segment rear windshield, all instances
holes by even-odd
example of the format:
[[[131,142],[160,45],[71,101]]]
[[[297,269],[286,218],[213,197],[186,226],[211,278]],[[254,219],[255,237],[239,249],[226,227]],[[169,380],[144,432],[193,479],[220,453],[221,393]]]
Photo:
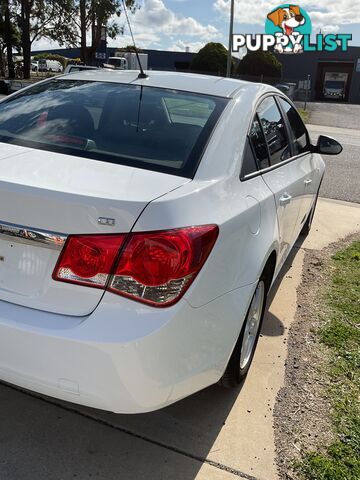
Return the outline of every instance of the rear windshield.
[[[116,83],[69,80],[60,79],[37,85],[0,103],[0,141],[99,160],[169,173],[192,178],[195,172],[211,133],[227,102],[224,98],[158,88]]]

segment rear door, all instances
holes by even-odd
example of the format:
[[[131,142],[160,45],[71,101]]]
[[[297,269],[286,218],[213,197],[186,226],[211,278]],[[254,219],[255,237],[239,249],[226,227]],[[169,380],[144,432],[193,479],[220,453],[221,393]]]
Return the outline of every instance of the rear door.
[[[262,145],[262,158],[258,159],[263,178],[274,195],[277,213],[280,244],[280,262],[284,261],[295,240],[295,232],[297,228],[303,192],[303,185],[300,164],[291,160],[292,152],[285,121],[273,96],[268,96],[259,105],[250,136],[254,145]]]
[[[302,178],[303,188],[302,200],[300,205],[299,222],[298,228],[300,229],[304,222],[313,204],[314,199],[317,192],[318,184],[317,176],[315,175],[316,169],[314,155],[310,150],[310,139],[306,128],[299,114],[293,106],[285,99],[281,97],[277,97],[279,104],[288,123],[292,152],[293,150],[294,161],[297,165],[297,169]]]

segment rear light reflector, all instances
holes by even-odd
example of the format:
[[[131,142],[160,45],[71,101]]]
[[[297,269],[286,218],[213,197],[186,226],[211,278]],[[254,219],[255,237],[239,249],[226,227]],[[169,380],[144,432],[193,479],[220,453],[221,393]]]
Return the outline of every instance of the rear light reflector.
[[[124,244],[126,235],[97,235],[69,236],[54,272],[53,279],[101,288],[105,288],[114,293],[145,303],[160,307],[170,305],[178,301],[189,287],[201,269],[209,255],[215,243],[219,231],[217,225],[205,225],[164,231],[129,234]]]

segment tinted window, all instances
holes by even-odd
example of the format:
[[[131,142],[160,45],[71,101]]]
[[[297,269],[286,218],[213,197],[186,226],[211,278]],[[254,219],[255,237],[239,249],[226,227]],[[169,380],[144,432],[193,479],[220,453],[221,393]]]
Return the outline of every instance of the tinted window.
[[[17,144],[105,161],[171,173],[192,178],[195,172],[205,146],[216,123],[227,102],[222,98],[164,89],[125,84],[68,80],[60,79],[37,85],[5,101],[0,104],[0,141]]]
[[[249,137],[255,153],[259,168],[259,169],[263,169],[269,166],[268,152],[264,135],[257,117],[255,117],[251,126]]]
[[[270,155],[270,162],[272,166],[287,159],[291,156],[285,124],[279,109],[273,97],[267,97],[260,105],[258,109],[258,113],[265,135]]]
[[[252,147],[250,144],[250,141],[251,140],[247,139],[244,151],[243,159],[242,164],[242,168],[240,177],[241,179],[247,175],[248,175],[257,171],[257,166]]]
[[[290,129],[293,137],[292,142],[293,143],[294,155],[297,155],[304,152],[309,150],[309,143],[307,131],[305,126],[300,116],[294,107],[291,106],[285,99],[279,98],[282,107],[286,113],[290,125]]]

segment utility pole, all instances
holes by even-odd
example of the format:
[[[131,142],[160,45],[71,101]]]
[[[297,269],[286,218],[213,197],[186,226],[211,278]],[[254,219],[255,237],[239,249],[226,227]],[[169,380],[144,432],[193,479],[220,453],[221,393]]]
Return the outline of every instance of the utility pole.
[[[234,15],[234,4],[235,0],[230,0],[231,2],[230,20],[229,33],[229,44],[228,48],[227,69],[227,77],[231,77],[232,57],[232,39],[233,35]]]

